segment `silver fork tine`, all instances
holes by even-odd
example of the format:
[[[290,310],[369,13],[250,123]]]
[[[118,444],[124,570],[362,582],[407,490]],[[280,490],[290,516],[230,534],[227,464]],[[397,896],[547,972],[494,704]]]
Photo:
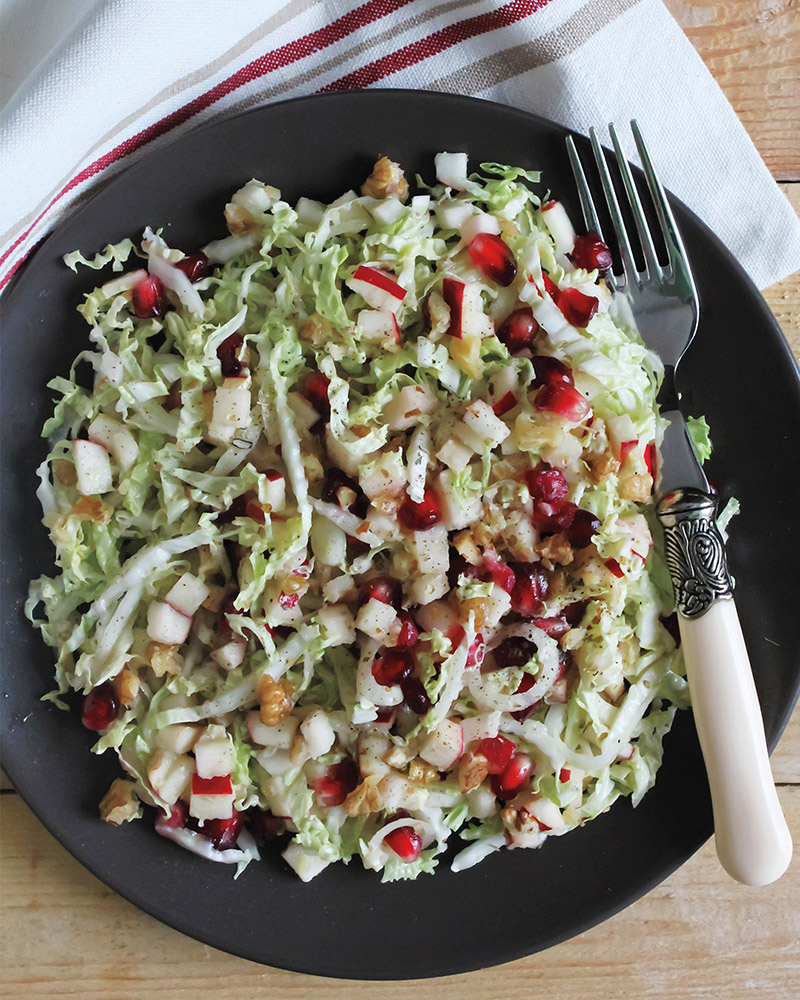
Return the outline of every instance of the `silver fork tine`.
[[[613,226],[621,252],[624,274],[627,281],[641,288],[640,279],[638,275],[632,250],[614,187],[602,149],[597,138],[595,129],[591,128],[589,132],[592,148],[599,172]]]
[[[581,162],[572,136],[568,136],[566,142],[568,153],[580,200],[583,217],[587,230],[594,230],[605,242],[594,204]]]
[[[671,270],[674,272],[679,262],[685,270],[689,271],[685,248],[672,212],[657,174],[654,168],[637,121],[632,119],[631,127],[650,192],[657,214],[668,253]]]
[[[645,214],[642,205],[630,168],[628,161],[620,142],[614,124],[610,123],[608,127],[614,148],[618,165],[631,209],[633,214],[636,227],[645,258],[646,268],[650,276],[660,279],[662,274],[661,268]]]

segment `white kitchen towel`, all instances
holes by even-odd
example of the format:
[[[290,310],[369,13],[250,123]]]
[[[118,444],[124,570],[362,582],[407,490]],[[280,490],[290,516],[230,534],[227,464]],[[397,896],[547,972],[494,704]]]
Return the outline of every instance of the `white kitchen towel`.
[[[345,0],[168,0],[74,0],[80,23],[64,21],[71,29],[15,89],[0,117],[0,169],[4,195],[0,212],[0,288],[4,285],[41,238],[94,187],[152,149],[200,123],[244,108],[310,93],[360,87],[416,88],[473,95],[532,111],[585,133],[590,126],[639,119],[666,186],[685,201],[723,240],[761,288],[800,268],[800,222],[772,179],[736,115],[661,0],[368,0],[360,4]],[[21,7],[4,0],[5,25],[14,45],[25,46],[26,38],[13,35]]]

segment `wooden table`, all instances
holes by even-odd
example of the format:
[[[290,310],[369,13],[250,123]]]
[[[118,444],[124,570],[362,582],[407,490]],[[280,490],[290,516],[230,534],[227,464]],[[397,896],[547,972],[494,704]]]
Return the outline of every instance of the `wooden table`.
[[[800,995],[800,717],[797,711],[772,759],[779,794],[795,839],[795,857],[787,874],[773,886],[753,890],[734,883],[720,870],[710,843],[676,873],[634,905],[600,926],[545,952],[493,970],[435,980],[390,984],[327,980],[268,969],[202,945],[155,921],[109,890],[73,860],[39,824],[6,781],[2,796],[2,983],[4,997],[70,997],[112,1000],[157,996],[162,1000],[267,996],[296,1000],[371,1000],[430,997],[464,1000],[507,1000],[545,996],[561,1000],[611,1000],[615,998],[674,1000],[740,1000],[789,1000]],[[800,104],[800,16],[796,0],[667,0],[668,5],[700,52],[744,122],[760,152],[796,208],[800,209],[800,134],[796,120]],[[800,274],[768,290],[766,298],[800,357]]]

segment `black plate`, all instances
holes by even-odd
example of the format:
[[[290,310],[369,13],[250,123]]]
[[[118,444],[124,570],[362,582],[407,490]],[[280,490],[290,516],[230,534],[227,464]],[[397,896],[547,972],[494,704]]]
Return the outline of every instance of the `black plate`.
[[[440,149],[469,151],[471,165],[492,159],[540,170],[577,221],[579,214],[564,147],[565,129],[516,110],[466,98],[419,92],[349,92],[268,106],[195,130],[150,155],[107,184],[38,248],[6,296],[2,342],[3,664],[3,761],[14,783],[45,825],[93,874],[146,911],[191,936],[244,957],[287,969],[362,979],[412,978],[462,972],[521,957],[578,933],[630,904],[685,861],[713,832],[707,785],[690,713],[681,713],[665,744],[665,761],[656,785],[636,811],[623,801],[585,828],[546,843],[542,850],[505,852],[456,877],[443,862],[437,875],[385,886],[358,865],[335,866],[305,886],[278,860],[255,864],[235,883],[230,868],[203,862],[157,836],[147,821],[115,829],[99,821],[96,804],[117,771],[115,758],[89,756],[92,737],[72,718],[38,699],[51,686],[52,656],[23,620],[21,607],[29,580],[53,565],[34,494],[34,468],[46,453],[37,433],[50,408],[45,381],[64,371],[87,342],[87,328],[74,309],[97,276],[84,271],[77,278],[62,265],[60,255],[77,247],[88,253],[150,225],[164,225],[169,243],[190,248],[223,234],[222,208],[232,190],[254,176],[280,187],[290,201],[303,194],[329,199],[361,181],[378,153],[401,161],[407,173],[432,178],[432,157]],[[770,745],[774,746],[791,712],[800,679],[800,615],[796,614],[796,567],[800,562],[798,435],[800,431],[800,385],[792,357],[771,313],[745,274],[714,236],[682,205],[675,203],[702,297],[704,324],[680,374],[688,412],[708,415],[716,447],[709,472],[723,492],[740,497],[744,511],[734,522],[729,554]]]

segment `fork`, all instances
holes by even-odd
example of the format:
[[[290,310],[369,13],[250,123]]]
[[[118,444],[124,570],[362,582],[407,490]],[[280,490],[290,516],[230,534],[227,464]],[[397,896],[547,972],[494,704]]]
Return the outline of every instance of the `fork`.
[[[661,264],[638,188],[613,124],[608,126],[625,201],[636,231],[629,232],[605,155],[594,129],[590,130],[591,145],[622,264],[621,273],[608,272],[607,281],[614,291],[627,299],[645,345],[660,355],[665,370],[659,397],[662,415],[668,422],[663,438],[656,491],[656,511],[664,531],[664,550],[673,585],[694,717],[710,786],[718,857],[725,870],[736,880],[751,885],[766,885],[784,873],[792,856],[792,841],[774,787],[756,688],[734,602],[724,543],[716,523],[716,502],[689,439],[679,405],[675,379],[676,370],[697,329],[700,312],[698,294],[682,238],[636,121],[631,126],[667,260]],[[587,229],[596,232],[608,246],[575,143],[568,137],[567,148]],[[637,266],[634,245],[638,245],[643,266]]]

